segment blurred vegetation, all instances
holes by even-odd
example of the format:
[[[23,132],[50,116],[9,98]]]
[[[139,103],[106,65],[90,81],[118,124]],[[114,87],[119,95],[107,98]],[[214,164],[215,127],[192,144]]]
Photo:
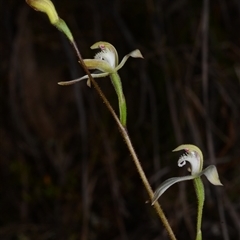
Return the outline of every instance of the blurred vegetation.
[[[23,1],[1,1],[0,77],[0,180],[1,184],[0,203],[0,239],[9,240],[93,239],[132,239],[168,239],[166,232],[150,204],[146,193],[125,145],[111,116],[94,89],[88,88],[85,81],[70,87],[57,86],[57,82],[77,78],[84,74],[69,43],[49,22],[45,15],[34,11]],[[178,155],[170,151],[183,142],[194,144],[202,148],[206,164],[216,163],[224,188],[215,188],[206,181],[206,200],[203,219],[203,239],[240,239],[240,127],[240,0],[209,1],[209,29],[203,31],[204,17],[207,12],[202,1],[178,0],[174,1],[158,0],[137,1],[115,0],[95,0],[69,1],[53,1],[60,16],[67,22],[73,33],[83,57],[90,58],[95,54],[89,47],[96,42],[102,40],[112,43],[121,57],[139,47],[145,60],[130,59],[120,71],[128,107],[128,130],[144,169],[154,189],[157,185],[168,177],[186,174],[186,169],[177,168]],[[177,184],[161,197],[160,201],[178,239],[195,239],[196,200],[192,182]],[[97,81],[117,111],[117,98],[108,78]],[[207,48],[203,41],[204,36],[208,39]]]

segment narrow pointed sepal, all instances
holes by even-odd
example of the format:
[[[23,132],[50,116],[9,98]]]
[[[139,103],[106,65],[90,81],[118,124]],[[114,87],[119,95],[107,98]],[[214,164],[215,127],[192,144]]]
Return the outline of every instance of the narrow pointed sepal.
[[[81,81],[81,80],[88,79],[88,75],[84,75],[83,77],[76,79],[68,81],[66,81],[58,82],[58,85],[65,86],[71,85]],[[107,73],[101,73],[97,74],[92,74],[90,75],[94,78],[98,78],[105,77],[109,74]],[[92,86],[89,83],[89,81],[87,85],[90,86],[88,85]]]
[[[124,57],[121,62],[115,69],[115,71],[117,71],[122,68],[128,59],[129,57],[138,58],[143,58],[142,54],[141,54],[140,50],[137,49],[135,50],[124,56]]]
[[[175,177],[165,180],[157,189],[154,193],[154,195],[152,201],[152,205],[154,205],[154,204],[163,193],[174,184],[182,181],[191,180],[195,178],[195,176],[189,175],[187,176],[179,177]]]

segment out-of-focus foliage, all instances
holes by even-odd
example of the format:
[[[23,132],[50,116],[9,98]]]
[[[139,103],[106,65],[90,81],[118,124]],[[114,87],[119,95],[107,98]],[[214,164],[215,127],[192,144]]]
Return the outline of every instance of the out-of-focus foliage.
[[[69,80],[83,75],[74,52],[66,39],[49,22],[45,15],[34,11],[23,1],[1,1],[0,76],[0,180],[1,184],[0,201],[0,239],[34,239],[38,240],[63,239],[139,239],[169,239],[150,203],[145,203],[148,199],[127,149],[110,114],[94,90],[87,87],[84,82],[68,87],[57,86],[57,82]],[[240,115],[240,0],[209,1],[209,30],[202,32],[204,10],[202,1],[164,1],[136,1],[61,0],[53,2],[59,14],[67,23],[73,33],[83,58],[92,58],[93,54],[89,47],[99,40],[110,42],[116,47],[121,58],[133,49],[139,48],[146,59],[139,61],[129,60],[120,73],[128,107],[128,130],[140,159],[153,188],[169,177],[187,174],[177,168],[178,155],[171,153],[172,149],[183,143],[195,144],[203,150],[206,165],[216,164],[224,189],[216,190],[205,181],[206,191],[206,202],[203,215],[203,239],[240,239],[240,233],[240,186],[240,133],[239,129]],[[179,184],[161,197],[160,201],[178,239],[195,239],[196,199],[191,182]],[[110,79],[97,80],[117,111],[117,100]],[[203,37],[208,35],[207,88],[203,88],[203,45]]]

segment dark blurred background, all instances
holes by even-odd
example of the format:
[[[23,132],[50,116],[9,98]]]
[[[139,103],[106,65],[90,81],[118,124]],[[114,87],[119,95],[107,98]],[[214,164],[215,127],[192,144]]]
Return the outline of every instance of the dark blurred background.
[[[75,239],[88,240],[103,239],[122,240],[169,239],[155,211],[147,201],[149,200],[129,153],[110,114],[94,89],[87,86],[85,81],[66,87],[59,86],[56,82],[70,80],[84,75],[72,47],[61,33],[50,24],[46,15],[33,10],[22,0],[1,1],[0,12],[1,17],[0,58],[0,187],[0,239],[28,240]],[[177,161],[180,153],[171,153],[172,149],[183,143],[195,144],[201,148],[205,157],[204,165],[216,164],[224,187],[214,187],[204,178],[206,197],[203,220],[203,239],[235,240],[240,238],[240,30],[240,0],[177,0],[173,1],[161,0],[64,0],[53,1],[59,14],[67,23],[73,33],[83,58],[92,58],[96,53],[89,48],[93,43],[102,40],[112,43],[118,51],[120,59],[126,54],[139,47],[145,59],[129,59],[120,73],[128,106],[128,130],[143,167],[153,188],[169,177],[189,174],[186,167],[178,168]],[[196,199],[192,180],[172,187],[160,198],[160,202],[178,239],[195,239]],[[118,112],[117,99],[109,78],[96,80]]]

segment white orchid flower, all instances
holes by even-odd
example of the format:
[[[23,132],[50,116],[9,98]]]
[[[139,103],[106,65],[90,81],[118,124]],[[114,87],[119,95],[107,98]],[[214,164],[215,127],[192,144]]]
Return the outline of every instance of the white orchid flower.
[[[181,167],[185,165],[187,161],[188,162],[190,163],[191,167],[190,169],[191,175],[180,177],[176,177],[168,179],[161,184],[157,189],[154,194],[154,196],[152,200],[152,205],[156,202],[161,195],[170,187],[174,184],[182,181],[195,179],[203,175],[205,175],[210,182],[214,185],[217,185],[222,186],[222,183],[220,182],[216,166],[212,165],[209,166],[203,170],[202,171],[203,165],[203,157],[202,153],[200,149],[194,145],[187,144],[181,145],[172,151],[177,151],[184,150],[187,152],[181,156],[178,161],[178,166]]]
[[[122,68],[129,57],[138,58],[143,58],[141,52],[137,49],[131,52],[125,56],[119,64],[118,59],[118,54],[114,46],[107,42],[100,41],[92,45],[90,49],[100,49],[101,51],[97,53],[93,59],[83,59],[86,66],[90,71],[95,69],[101,72],[99,73],[91,73],[92,78],[99,78],[109,76],[116,92],[118,97],[120,121],[124,127],[126,127],[127,117],[127,108],[125,98],[122,87],[120,76],[118,74],[118,70]],[[83,76],[83,77],[69,81],[61,82],[57,83],[60,85],[70,85],[85,79],[88,79],[87,84],[90,88],[91,82],[88,75]]]
[[[101,51],[97,53],[94,57],[94,59],[85,59],[83,60],[86,66],[89,70],[91,70],[95,69],[100,71],[100,73],[93,73],[90,75],[94,78],[98,78],[105,77],[112,74],[117,73],[118,70],[122,68],[129,57],[138,58],[143,58],[141,52],[137,49],[124,56],[122,60],[119,65],[118,55],[117,51],[113,45],[107,42],[106,42],[101,41],[94,44],[89,48],[94,49],[98,49],[98,47]],[[85,79],[88,79],[87,84],[90,86],[90,81],[88,78],[88,75],[83,76],[83,77],[69,81],[60,82],[57,84],[62,85],[70,85]]]

